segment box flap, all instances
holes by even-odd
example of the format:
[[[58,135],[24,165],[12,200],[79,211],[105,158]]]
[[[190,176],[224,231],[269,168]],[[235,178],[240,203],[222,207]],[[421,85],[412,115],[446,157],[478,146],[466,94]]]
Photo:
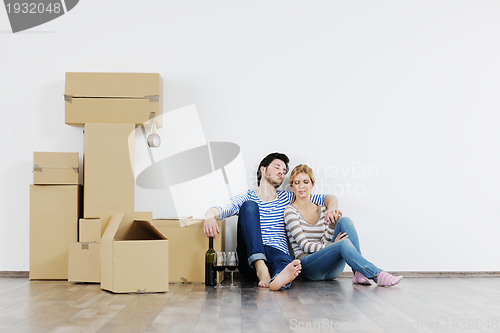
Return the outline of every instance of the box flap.
[[[115,231],[113,239],[123,239],[123,236],[129,228],[131,223],[135,220],[143,220],[152,221],[152,212],[104,212],[100,214],[101,224],[101,228],[103,237],[114,214],[123,214],[124,216],[117,230]]]
[[[102,242],[106,241],[113,240],[117,232],[124,217],[124,213],[120,213],[122,214],[113,214],[107,225],[106,229],[102,237]]]
[[[162,87],[162,77],[157,73],[74,73],[66,72],[65,91],[65,99],[68,103],[72,98],[82,97],[107,98],[119,97],[117,98],[145,98],[158,95],[158,99],[151,98],[150,101],[154,102],[158,102],[162,93],[159,88]]]
[[[144,220],[135,220],[130,226],[130,227],[120,240],[156,240],[161,239],[165,240],[166,238],[150,221]]]
[[[109,290],[113,288],[113,271],[114,273],[113,264],[113,242],[114,236],[125,214],[121,213],[122,214],[113,214],[110,219],[106,229],[102,237],[101,242],[101,288]]]

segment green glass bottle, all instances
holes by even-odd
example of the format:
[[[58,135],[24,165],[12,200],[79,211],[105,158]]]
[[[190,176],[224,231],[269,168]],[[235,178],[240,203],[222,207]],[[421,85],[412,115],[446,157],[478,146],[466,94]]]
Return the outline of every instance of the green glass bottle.
[[[216,284],[216,273],[214,267],[215,262],[216,258],[216,252],[213,248],[213,237],[209,237],[209,248],[206,252],[205,257],[205,285],[208,286],[215,286]]]

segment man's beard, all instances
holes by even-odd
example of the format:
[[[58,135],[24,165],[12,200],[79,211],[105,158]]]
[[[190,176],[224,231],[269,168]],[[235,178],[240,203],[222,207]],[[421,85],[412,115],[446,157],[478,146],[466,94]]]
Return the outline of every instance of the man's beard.
[[[282,182],[282,181],[278,183],[277,182],[272,180],[271,176],[266,174],[265,177],[266,181],[270,184],[277,189],[278,188],[281,186]]]

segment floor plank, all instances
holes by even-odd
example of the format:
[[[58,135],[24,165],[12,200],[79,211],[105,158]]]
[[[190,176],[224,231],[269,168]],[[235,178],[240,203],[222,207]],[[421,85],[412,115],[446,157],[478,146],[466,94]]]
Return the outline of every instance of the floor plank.
[[[500,332],[500,278],[462,278],[458,277],[440,278],[405,278],[398,286],[387,288],[355,285],[347,278],[340,278],[334,281],[317,282],[295,281],[291,289],[275,292],[257,287],[256,283],[247,281],[236,273],[235,280],[237,287],[220,289],[206,287],[202,284],[171,284],[169,293],[145,294],[114,294],[100,289],[100,284],[77,284],[64,281],[31,281],[21,278],[0,278],[0,332],[48,332],[52,333],[73,332],[98,333],[119,332],[246,332],[250,333],[273,332],[392,332],[396,333],[417,332],[423,333],[442,332]]]

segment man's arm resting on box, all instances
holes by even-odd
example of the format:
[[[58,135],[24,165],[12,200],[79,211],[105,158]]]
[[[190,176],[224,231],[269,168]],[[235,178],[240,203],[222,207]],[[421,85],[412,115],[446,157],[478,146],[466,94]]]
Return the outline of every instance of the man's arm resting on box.
[[[207,211],[205,215],[204,228],[204,232],[207,237],[214,237],[214,240],[220,232],[218,227],[217,220],[227,218],[238,214],[240,208],[244,202],[250,200],[249,191],[232,197],[230,202],[225,205],[219,206],[215,206],[211,208]]]

